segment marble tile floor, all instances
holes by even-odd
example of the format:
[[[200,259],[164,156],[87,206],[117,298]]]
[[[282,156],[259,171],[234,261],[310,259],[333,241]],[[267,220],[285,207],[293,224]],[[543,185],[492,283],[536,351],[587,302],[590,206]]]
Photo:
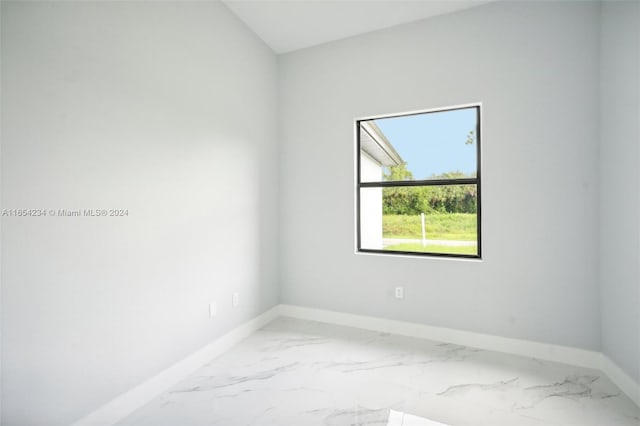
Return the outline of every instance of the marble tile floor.
[[[476,425],[540,426],[547,425],[616,426],[640,426],[640,409],[601,372],[573,366],[450,344],[289,318],[278,318],[177,385],[118,423],[130,426],[187,426],[191,425],[230,426],[403,426],[440,423],[453,426]]]

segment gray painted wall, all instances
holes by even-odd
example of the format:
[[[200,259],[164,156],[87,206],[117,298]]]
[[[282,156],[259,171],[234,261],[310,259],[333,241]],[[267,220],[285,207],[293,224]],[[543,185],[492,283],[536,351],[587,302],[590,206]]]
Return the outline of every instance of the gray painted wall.
[[[640,169],[638,165],[640,158],[640,2],[604,2],[602,6],[601,57],[601,145],[600,154],[601,188],[600,229],[602,348],[604,352],[638,382],[640,382],[640,190]]]
[[[283,302],[585,348],[598,350],[600,342],[598,271],[598,84],[599,4],[587,2],[501,2],[280,56],[281,166],[281,297]],[[475,261],[354,255],[354,192],[354,118],[468,103],[483,101],[483,261]],[[405,300],[394,300],[391,289],[399,285],[405,286]]]
[[[89,209],[128,208],[128,218],[47,217],[2,219],[2,425],[53,425],[70,423],[210,342],[217,336],[277,303],[277,236],[276,59],[272,52],[220,3],[214,2],[2,2],[2,208]],[[208,302],[218,301],[218,317],[208,319]],[[240,307],[231,308],[231,292],[240,292]]]

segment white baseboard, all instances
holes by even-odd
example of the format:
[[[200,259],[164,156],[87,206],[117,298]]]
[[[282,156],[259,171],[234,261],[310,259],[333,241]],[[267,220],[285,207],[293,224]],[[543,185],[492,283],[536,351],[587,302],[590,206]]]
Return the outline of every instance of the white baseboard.
[[[214,358],[225,352],[238,343],[243,340],[278,316],[279,307],[277,306],[235,328],[209,344],[141,384],[114,399],[90,414],[75,422],[72,426],[100,426],[113,425],[124,418],[191,374]]]
[[[607,356],[605,354],[601,354],[601,365],[599,369],[608,376],[610,380],[616,384],[622,391],[640,407],[640,385]]]
[[[601,352],[518,339],[508,338],[492,335],[406,322],[305,307],[289,305],[279,305],[279,315],[284,316],[395,334],[456,344],[505,353],[529,357],[599,370],[605,374],[626,394],[640,407],[640,385]]]
[[[414,323],[386,319],[289,305],[280,305],[279,311],[280,315],[341,325],[377,331],[462,345],[482,349],[536,358],[590,368],[600,369],[601,356],[599,352],[575,348],[491,335]]]

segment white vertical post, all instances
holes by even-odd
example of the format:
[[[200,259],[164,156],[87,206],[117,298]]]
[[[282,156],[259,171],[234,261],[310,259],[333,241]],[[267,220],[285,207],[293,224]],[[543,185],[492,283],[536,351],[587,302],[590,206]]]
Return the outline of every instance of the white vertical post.
[[[421,217],[422,235],[422,245],[425,246],[426,244],[426,239],[425,220],[425,214],[423,213],[421,213]]]

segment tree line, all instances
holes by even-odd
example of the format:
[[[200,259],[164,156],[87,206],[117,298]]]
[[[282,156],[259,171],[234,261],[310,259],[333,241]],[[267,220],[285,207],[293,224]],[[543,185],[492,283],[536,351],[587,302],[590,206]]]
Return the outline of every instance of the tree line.
[[[383,188],[383,214],[410,215],[418,215],[422,213],[477,213],[477,190],[476,185],[442,185],[440,186],[393,187]],[[406,163],[390,167],[383,175],[384,181],[413,180],[413,175],[406,167]],[[464,173],[456,171],[432,176],[433,179],[465,178]]]

